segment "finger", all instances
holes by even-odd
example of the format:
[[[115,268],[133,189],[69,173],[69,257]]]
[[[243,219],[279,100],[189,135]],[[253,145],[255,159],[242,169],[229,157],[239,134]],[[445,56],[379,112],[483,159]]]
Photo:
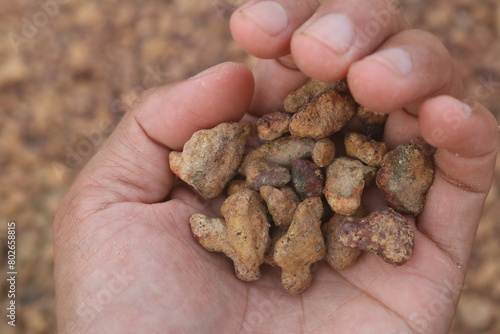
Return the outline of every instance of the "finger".
[[[235,40],[248,52],[253,55],[260,58],[277,58],[286,55],[290,53],[290,40],[293,33],[309,16],[313,14],[318,5],[317,0],[303,0],[299,1],[291,0],[264,1],[260,0],[253,0],[236,10],[232,16],[230,22],[231,31]]]
[[[318,9],[315,14],[296,31],[291,42],[291,50],[297,65],[305,74],[321,81],[335,81],[346,77],[349,66],[354,62],[372,53],[389,37],[408,27],[398,8],[393,5],[391,1],[383,0],[374,0],[359,2],[354,2],[350,0],[337,0],[335,1],[325,1]]]
[[[385,125],[384,140],[390,150],[395,149],[399,145],[407,143],[411,141],[421,143],[420,136],[419,125],[417,117],[401,109],[400,110],[394,111],[390,113]]]
[[[166,197],[172,186],[174,177],[169,168],[168,157],[170,150],[181,150],[184,144],[196,130],[210,128],[224,121],[238,121],[244,114],[250,104],[253,93],[253,78],[251,72],[243,65],[230,63],[226,63],[210,69],[198,76],[185,81],[151,90],[144,95],[131,112],[126,115],[104,146],[86,166],[75,183],[73,193],[101,203],[113,203],[119,201],[150,203],[158,202]]]
[[[429,97],[440,95],[448,95],[459,97],[463,94],[463,87],[457,70],[449,53],[437,37],[423,31],[415,30],[406,30],[394,36],[388,40],[373,54],[353,64],[348,73],[348,79],[351,91],[358,102],[366,107],[379,112],[387,112],[403,108],[415,114],[420,104]]]
[[[435,154],[435,165],[436,169],[434,183],[428,193],[425,207],[419,218],[419,229],[425,233],[438,245],[449,254],[461,266],[466,265],[471,249],[484,202],[491,185],[494,171],[494,166],[499,145],[498,126],[494,116],[483,107],[477,104],[472,108],[451,97],[441,96],[430,100],[423,105],[419,115],[421,132],[425,140],[438,148]]]
[[[253,71],[255,80],[255,94],[249,112],[257,116],[261,116],[272,111],[283,109],[283,101],[287,95],[305,83],[307,78],[303,73],[295,68],[291,56],[277,60],[260,60],[255,67]]]

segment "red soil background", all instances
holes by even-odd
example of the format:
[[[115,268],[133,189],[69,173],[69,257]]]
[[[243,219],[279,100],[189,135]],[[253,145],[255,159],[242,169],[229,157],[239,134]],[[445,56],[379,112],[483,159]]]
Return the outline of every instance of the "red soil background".
[[[110,0],[106,1],[86,0],[61,1],[51,17],[44,15],[42,5],[51,1],[0,1],[0,168],[2,175],[0,186],[0,230],[2,254],[6,253],[5,239],[8,221],[17,221],[18,299],[17,328],[8,327],[3,333],[55,333],[53,277],[53,256],[51,226],[54,213],[61,199],[79,170],[92,155],[131,104],[144,89],[188,77],[210,66],[227,60],[244,62],[251,66],[256,62],[231,39],[227,19],[241,0]],[[485,87],[485,82],[500,82],[500,3],[496,0],[403,0],[400,7],[413,26],[436,34],[448,47],[461,71],[469,96],[479,100],[500,118],[500,85]],[[500,333],[500,209],[500,164],[497,165],[495,182],[485,205],[467,278],[451,334]],[[0,285],[2,299],[7,290],[6,279],[1,279]],[[17,45],[7,37],[23,36],[28,37]],[[91,146],[83,144],[89,136],[95,139]],[[8,271],[2,255],[2,272]],[[7,324],[5,318],[1,321],[0,328]]]

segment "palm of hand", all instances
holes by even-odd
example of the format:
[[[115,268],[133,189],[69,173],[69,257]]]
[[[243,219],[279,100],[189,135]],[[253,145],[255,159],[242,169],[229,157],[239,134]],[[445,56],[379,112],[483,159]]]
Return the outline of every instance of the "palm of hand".
[[[172,191],[175,197],[166,203],[149,205],[132,203],[116,203],[92,218],[93,221],[111,221],[104,229],[114,236],[104,235],[99,240],[93,239],[91,244],[99,250],[93,257],[98,260],[101,254],[113,260],[103,263],[97,263],[86,268],[102,267],[106,272],[119,273],[128,279],[120,291],[103,304],[128,305],[120,311],[125,318],[142,314],[138,319],[142,329],[150,327],[148,331],[230,333],[307,333],[311,332],[368,333],[412,333],[416,331],[439,332],[447,326],[462,284],[462,274],[450,257],[425,236],[417,231],[415,257],[403,267],[392,267],[373,254],[364,254],[353,267],[337,274],[324,263],[315,267],[314,282],[307,291],[298,296],[291,296],[281,288],[279,270],[263,265],[263,276],[258,282],[246,283],[236,279],[231,261],[223,255],[206,252],[192,237],[188,222],[191,212],[207,211],[208,204],[186,189]],[[136,309],[130,307],[130,300],[135,300]],[[83,284],[98,285],[90,280]],[[101,305],[106,313],[106,305]]]

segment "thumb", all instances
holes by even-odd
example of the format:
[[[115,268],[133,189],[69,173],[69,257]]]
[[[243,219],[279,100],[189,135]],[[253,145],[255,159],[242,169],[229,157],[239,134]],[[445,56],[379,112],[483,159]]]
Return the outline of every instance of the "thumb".
[[[232,63],[223,63],[187,80],[147,91],[134,106],[132,110],[126,114],[108,140],[82,171],[67,196],[71,201],[77,197],[99,208],[105,204],[123,202],[155,203],[164,199],[172,187],[174,177],[169,168],[168,157],[171,150],[181,150],[184,144],[195,131],[205,128],[210,128],[221,122],[239,121],[248,108],[252,100],[254,83],[252,74],[244,65]]]

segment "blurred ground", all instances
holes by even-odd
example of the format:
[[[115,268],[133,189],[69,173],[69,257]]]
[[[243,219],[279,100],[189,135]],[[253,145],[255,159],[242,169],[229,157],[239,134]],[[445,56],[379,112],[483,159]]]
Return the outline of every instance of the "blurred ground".
[[[8,221],[17,221],[18,267],[18,307],[16,332],[9,328],[1,333],[54,333],[51,222],[58,203],[78,171],[96,150],[137,96],[146,88],[188,77],[216,63],[228,60],[241,61],[251,65],[256,61],[245,54],[231,39],[228,28],[228,16],[241,0],[163,0],[113,0],[103,1],[89,0],[55,1],[39,1],[19,0],[15,2],[1,1],[0,6],[0,168],[2,174],[0,189],[0,234],[2,238],[2,254],[6,252],[4,240]],[[402,0],[402,7],[412,25],[433,32],[441,38],[455,57],[465,81],[469,96],[489,107],[500,118],[500,87],[486,84],[500,81],[500,5],[497,0],[479,0],[432,1]],[[500,166],[498,166],[494,185],[486,204],[464,290],[452,331],[453,334],[500,333],[500,226],[497,221],[500,214]],[[0,285],[1,291],[6,291],[6,281],[2,278]],[[7,272],[6,265],[2,261],[2,272]]]

